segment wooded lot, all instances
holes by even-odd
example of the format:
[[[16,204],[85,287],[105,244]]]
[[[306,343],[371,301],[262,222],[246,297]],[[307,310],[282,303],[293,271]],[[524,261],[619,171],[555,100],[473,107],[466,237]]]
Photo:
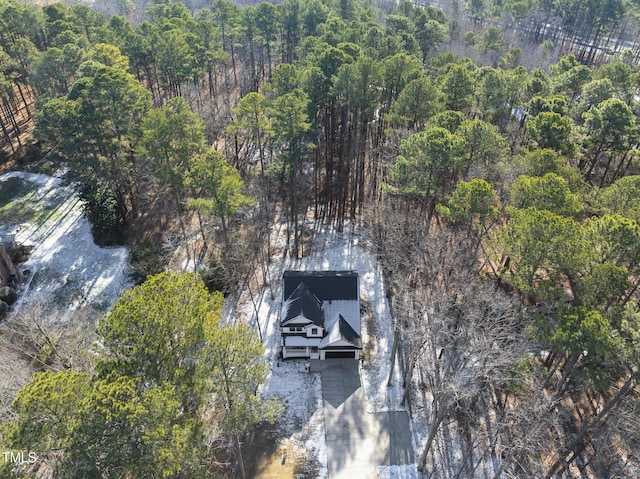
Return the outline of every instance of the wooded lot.
[[[279,405],[257,399],[256,390],[267,374],[257,324],[227,325],[220,322],[223,294],[231,300],[255,286],[271,288],[268,267],[276,257],[304,258],[323,225],[340,232],[350,227],[369,240],[383,270],[403,380],[403,402],[426,429],[419,431],[418,470],[428,477],[636,477],[640,469],[640,119],[640,5],[637,0],[506,1],[478,0],[429,2],[350,0],[296,0],[240,6],[227,0],[195,3],[120,1],[103,5],[37,4],[0,0],[0,157],[4,168],[61,173],[77,186],[98,245],[129,245],[137,282],[100,321],[95,337],[81,343],[86,357],[74,362],[49,329],[18,322],[1,333],[17,340],[30,361],[48,347],[47,361],[31,361],[37,375],[18,394],[0,435],[4,448],[46,451],[57,477],[224,477],[241,460],[241,436],[248,426],[279,415]],[[272,232],[283,224],[283,250],[273,251]]]

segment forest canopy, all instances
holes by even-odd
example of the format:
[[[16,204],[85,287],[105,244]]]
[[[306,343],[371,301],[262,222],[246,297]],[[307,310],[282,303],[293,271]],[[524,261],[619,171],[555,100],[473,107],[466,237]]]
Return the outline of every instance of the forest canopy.
[[[247,328],[218,326],[221,296],[248,282],[248,272],[272,259],[269,234],[276,221],[285,224],[284,256],[302,257],[313,233],[309,219],[341,230],[357,224],[379,252],[403,345],[405,400],[422,401],[410,388],[429,388],[439,408],[423,441],[418,468],[426,471],[439,453],[431,448],[442,424],[458,421],[471,459],[458,465],[461,476],[495,460],[498,476],[568,477],[577,466],[600,478],[613,469],[624,475],[640,439],[632,427],[640,367],[640,186],[639,141],[640,89],[638,4],[634,1],[494,2],[479,0],[452,2],[442,9],[410,2],[298,0],[243,6],[224,0],[205,5],[158,1],[146,7],[124,0],[103,13],[82,4],[36,4],[0,0],[0,81],[3,160],[49,172],[63,170],[76,183],[97,243],[130,244],[140,285],[124,295],[97,329],[103,349],[94,371],[43,371],[19,394],[14,406],[18,418],[8,427],[17,446],[75,451],[82,467],[103,477],[120,460],[104,451],[126,449],[135,460],[117,474],[138,477],[157,469],[166,477],[206,477],[194,457],[192,469],[180,472],[176,457],[189,457],[186,446],[205,439],[199,423],[207,406],[228,414],[216,422],[235,443],[245,426],[277,410],[251,401],[266,372],[258,360],[240,371],[249,387],[240,391],[215,391],[218,404],[204,404],[202,394],[220,386],[206,379],[193,356],[203,355],[223,377],[227,358],[204,344],[224,344],[261,356],[260,345]],[[183,264],[202,275],[161,273],[170,261],[163,245],[184,248]],[[487,354],[483,367],[456,352],[463,348]],[[51,427],[73,405],[75,423]],[[102,422],[113,426],[88,448]],[[140,320],[144,342],[129,337]],[[478,412],[491,409],[497,428]],[[543,416],[532,438],[530,418]],[[78,466],[63,457],[60,471]],[[477,335],[462,334],[461,325],[475,328]],[[128,441],[129,436],[144,437],[144,444]],[[415,379],[428,370],[429,381]],[[472,381],[461,373],[473,369]]]

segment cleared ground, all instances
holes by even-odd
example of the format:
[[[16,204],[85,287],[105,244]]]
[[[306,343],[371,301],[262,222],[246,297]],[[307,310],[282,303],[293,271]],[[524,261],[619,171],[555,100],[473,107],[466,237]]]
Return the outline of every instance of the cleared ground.
[[[35,304],[58,311],[62,308],[71,311],[89,307],[104,313],[119,296],[123,288],[128,285],[128,250],[124,248],[100,248],[94,243],[89,224],[83,214],[82,205],[72,186],[64,185],[61,179],[39,174],[12,172],[0,176],[0,223],[6,231],[16,231],[15,242],[32,248],[29,260],[18,268],[23,275],[20,299],[17,306]]]
[[[251,431],[245,439],[244,446],[245,471],[248,478],[265,479],[314,479],[319,476],[316,461],[312,460],[292,441],[284,437],[276,425],[263,424]]]

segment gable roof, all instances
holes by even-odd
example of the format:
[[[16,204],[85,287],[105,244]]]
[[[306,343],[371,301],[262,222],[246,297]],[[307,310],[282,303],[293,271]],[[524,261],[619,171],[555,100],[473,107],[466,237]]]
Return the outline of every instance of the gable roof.
[[[354,331],[354,330],[340,313],[327,325],[327,334],[321,341],[318,346],[319,350],[330,346],[338,342],[343,341],[358,349],[362,349],[362,343],[360,335]]]
[[[283,305],[281,320],[280,325],[284,326],[301,316],[307,319],[317,326],[324,327],[324,317],[321,302],[310,290],[305,283],[299,283],[293,292],[287,298]]]
[[[289,270],[284,272],[283,277],[283,298],[289,298],[299,285],[303,282],[320,301],[335,300],[359,300],[358,283],[358,273],[355,271],[297,271]]]

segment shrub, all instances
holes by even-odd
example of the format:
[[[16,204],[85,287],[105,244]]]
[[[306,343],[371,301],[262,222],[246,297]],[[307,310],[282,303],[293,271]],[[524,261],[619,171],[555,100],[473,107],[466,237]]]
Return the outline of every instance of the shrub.
[[[85,183],[80,190],[80,197],[83,201],[85,215],[92,225],[92,232],[93,238],[96,244],[102,246],[108,246],[124,243],[125,224],[123,214],[118,207],[118,203],[113,192],[108,185],[96,182]]]
[[[4,303],[8,305],[12,305],[16,301],[18,297],[16,291],[8,286],[3,286],[5,287],[0,288],[0,300]]]
[[[217,258],[213,258],[206,267],[200,268],[199,272],[207,288],[210,292],[219,291],[223,293],[226,297],[230,291],[230,278],[231,276],[227,265],[223,259]]]
[[[131,267],[134,272],[134,279],[137,284],[142,283],[149,276],[155,275],[164,271],[168,261],[167,254],[149,241],[139,246],[132,249],[130,257]]]

